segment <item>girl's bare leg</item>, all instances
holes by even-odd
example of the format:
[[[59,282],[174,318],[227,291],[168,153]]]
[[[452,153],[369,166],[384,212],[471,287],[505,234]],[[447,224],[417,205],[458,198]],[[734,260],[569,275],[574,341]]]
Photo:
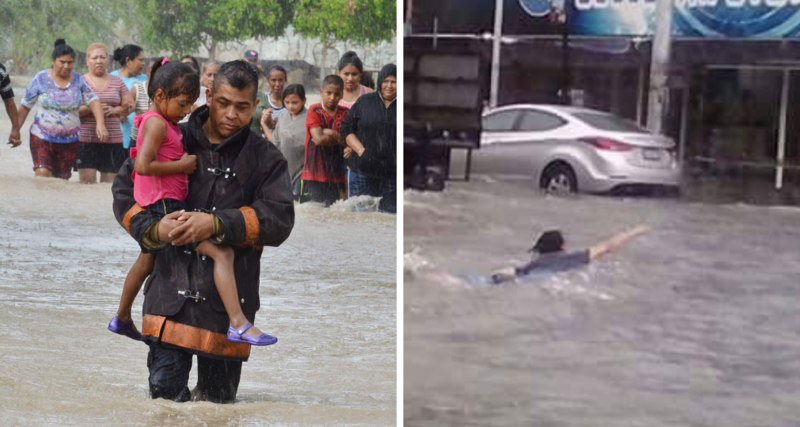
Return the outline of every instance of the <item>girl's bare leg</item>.
[[[78,170],[79,180],[81,184],[93,184],[97,183],[97,169],[88,169],[80,168]]]
[[[249,323],[242,311],[236,286],[234,271],[234,253],[231,247],[215,245],[207,240],[200,243],[196,250],[199,253],[211,257],[214,261],[214,273],[215,285],[224,305],[230,321],[230,325],[235,328],[239,328]],[[262,332],[254,326],[244,333],[255,338],[260,336]]]
[[[131,314],[131,310],[133,303],[141,288],[144,281],[151,273],[154,267],[155,255],[151,254],[140,253],[140,254],[128,274],[124,283],[123,291],[116,317],[124,323],[129,323],[132,321]]]

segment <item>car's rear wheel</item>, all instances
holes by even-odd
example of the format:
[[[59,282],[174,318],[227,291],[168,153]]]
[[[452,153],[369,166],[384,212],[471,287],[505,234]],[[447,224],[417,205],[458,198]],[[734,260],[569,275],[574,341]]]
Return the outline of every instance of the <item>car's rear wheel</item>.
[[[545,192],[556,194],[565,194],[576,193],[578,189],[577,180],[575,173],[571,166],[563,162],[557,162],[546,167],[542,174],[540,181],[540,186]]]

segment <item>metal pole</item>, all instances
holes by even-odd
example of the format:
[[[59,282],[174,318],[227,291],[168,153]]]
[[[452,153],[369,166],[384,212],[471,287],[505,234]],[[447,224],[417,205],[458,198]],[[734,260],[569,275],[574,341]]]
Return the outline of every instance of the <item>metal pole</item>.
[[[784,69],[783,73],[780,111],[779,126],[778,148],[777,149],[775,187],[778,191],[782,188],[783,180],[783,164],[785,156],[786,134],[786,130],[788,110],[790,78],[790,70]]]
[[[561,72],[561,90],[560,88],[561,95],[560,100],[562,105],[571,105],[571,75],[569,67],[570,63],[569,48],[569,38],[568,15],[569,5],[565,1],[563,13],[559,18],[561,21]]]
[[[640,65],[639,68],[638,82],[637,95],[637,99],[636,120],[638,125],[643,125],[644,113],[644,98],[646,75],[644,67]]]
[[[434,16],[433,29],[433,49],[437,49],[437,43],[438,23],[438,16]]]
[[[491,71],[490,103],[490,107],[496,107],[498,104],[499,80],[500,68],[500,60],[502,36],[503,14],[503,4],[504,0],[496,0],[495,18],[493,42],[493,49]]]
[[[690,86],[687,84],[683,91],[682,99],[681,118],[678,155],[678,164],[682,165],[684,160],[688,126],[688,116],[690,105]]]
[[[652,45],[652,51],[650,75],[650,84],[648,100],[647,128],[653,132],[663,134],[664,118],[668,96],[667,82],[668,78],[670,56],[672,9],[672,0],[657,0],[656,9],[656,19],[655,30]]]
[[[413,0],[405,1],[406,9],[406,13],[404,25],[404,37],[410,36],[412,33]]]

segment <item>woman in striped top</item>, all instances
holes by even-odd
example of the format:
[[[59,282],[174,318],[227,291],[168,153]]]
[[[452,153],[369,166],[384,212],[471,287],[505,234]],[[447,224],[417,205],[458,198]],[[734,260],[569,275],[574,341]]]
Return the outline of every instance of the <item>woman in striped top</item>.
[[[148,90],[148,80],[140,83],[135,83],[131,91],[134,95],[135,105],[134,116],[140,116],[148,112],[152,103],[147,92]],[[130,149],[136,147],[136,142],[138,138],[138,126],[137,128],[134,121],[130,137]],[[147,66],[145,75],[150,76],[155,61],[151,60]]]
[[[79,113],[81,118],[80,135],[80,145],[76,165],[81,183],[90,184],[97,182],[97,172],[100,171],[100,182],[113,182],[115,176],[122,164],[128,157],[128,153],[123,147],[123,136],[121,126],[121,118],[125,118],[134,103],[132,94],[123,81],[119,77],[110,75],[107,70],[109,61],[109,57],[107,47],[100,43],[94,43],[87,48],[86,61],[89,72],[84,76],[89,86],[99,98],[105,115],[105,124],[110,137],[105,141],[101,141],[96,134],[96,122],[87,106],[80,106]]]

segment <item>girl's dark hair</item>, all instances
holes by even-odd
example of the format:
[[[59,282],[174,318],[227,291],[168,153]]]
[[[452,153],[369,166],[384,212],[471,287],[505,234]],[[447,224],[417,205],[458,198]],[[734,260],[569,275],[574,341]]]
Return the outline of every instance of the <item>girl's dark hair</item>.
[[[375,82],[372,77],[370,72],[365,72],[361,75],[360,80],[360,84],[371,89],[375,90],[376,87]]]
[[[119,48],[115,49],[113,53],[112,59],[118,62],[122,67],[126,66],[128,60],[132,61],[136,59],[143,50],[140,46],[129,44]]]
[[[182,62],[186,59],[190,59],[190,63],[198,74],[200,73],[200,67],[199,63],[195,57],[188,55],[185,56],[183,56],[180,60],[180,62]]]
[[[55,41],[54,45],[54,49],[51,56],[52,60],[56,60],[55,59],[65,55],[71,55],[74,60],[75,56],[75,53],[72,47],[66,44],[66,39],[60,38]]]
[[[298,96],[301,100],[306,101],[305,91],[304,87],[300,84],[292,84],[284,89],[282,96],[282,101],[283,103],[288,95],[294,95]]]
[[[357,68],[360,73],[363,73],[363,65],[356,53],[352,51],[347,51],[341,58],[338,63],[338,71],[340,71],[348,65],[352,65]]]
[[[155,99],[156,90],[160,89],[164,91],[168,99],[175,98],[184,94],[190,95],[198,98],[200,90],[200,85],[199,76],[188,63],[168,62],[162,65],[164,57],[160,57],[155,59],[148,85],[148,95],[151,100]]]
[[[285,68],[279,65],[274,65],[269,68],[269,69],[266,74],[268,78],[271,71],[275,70],[279,71],[283,73],[285,79],[288,79],[288,74]]]

